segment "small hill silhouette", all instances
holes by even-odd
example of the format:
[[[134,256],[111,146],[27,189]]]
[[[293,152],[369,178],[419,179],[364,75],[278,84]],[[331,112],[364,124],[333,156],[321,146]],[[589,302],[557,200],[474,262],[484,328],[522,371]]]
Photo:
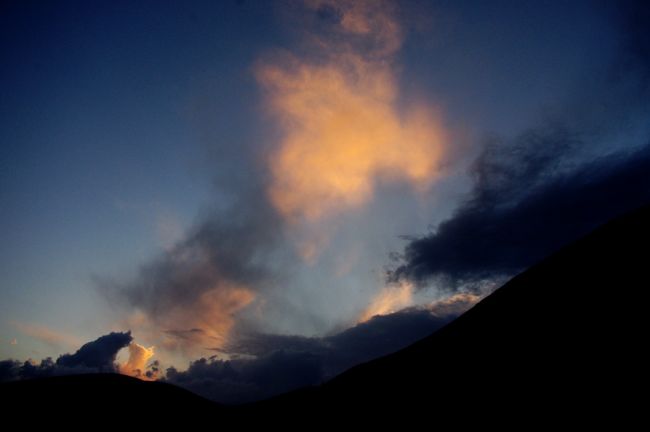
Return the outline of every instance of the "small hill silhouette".
[[[100,419],[118,419],[118,413],[141,413],[146,416],[155,414],[157,423],[164,423],[164,419],[185,419],[187,423],[212,419],[220,425],[232,422],[241,424],[265,422],[289,424],[307,416],[320,422],[355,418],[377,423],[426,414],[429,422],[452,421],[460,426],[488,421],[512,421],[516,418],[526,419],[522,426],[556,421],[593,422],[606,417],[622,423],[641,413],[641,398],[635,396],[641,388],[645,368],[642,364],[647,312],[643,292],[647,289],[650,239],[650,205],[612,221],[520,274],[452,323],[428,337],[399,352],[355,367],[319,387],[304,389],[254,404],[235,407],[223,407],[168,384],[143,382],[119,375],[71,376],[2,384],[0,394],[5,412],[38,401],[42,407],[39,412],[70,414],[82,409]]]

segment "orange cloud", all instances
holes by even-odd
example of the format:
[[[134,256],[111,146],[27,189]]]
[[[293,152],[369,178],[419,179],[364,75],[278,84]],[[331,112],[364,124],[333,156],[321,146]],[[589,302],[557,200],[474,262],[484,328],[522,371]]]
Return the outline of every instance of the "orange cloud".
[[[203,330],[204,334],[203,338],[206,343],[210,343],[209,347],[221,347],[227,339],[234,324],[234,317],[236,313],[251,303],[255,298],[253,292],[246,288],[232,285],[225,289],[222,287],[217,290],[208,291],[202,294],[196,308],[190,311],[192,317],[186,322],[194,328],[198,328]]]
[[[413,294],[414,288],[412,284],[407,282],[403,282],[396,286],[389,286],[382,290],[378,294],[371,302],[361,315],[358,321],[360,323],[366,322],[375,316],[382,315],[387,315],[413,305]]]
[[[403,282],[396,286],[388,286],[378,293],[361,315],[357,322],[362,323],[367,321],[376,316],[391,314],[414,305],[413,295],[414,293],[414,287],[411,283]],[[432,314],[439,317],[456,316],[460,315],[473,306],[484,297],[480,295],[467,293],[458,293],[442,299],[434,301],[425,305],[416,306],[419,308],[427,310]]]
[[[163,313],[156,314],[146,313],[140,310],[132,314],[122,325],[131,328],[136,328],[141,338],[155,342],[157,346],[170,353],[176,352],[188,356],[204,355],[207,349],[222,348],[227,341],[235,322],[236,314],[255,300],[255,295],[251,290],[243,286],[222,282],[217,288],[204,292],[194,302],[180,304],[176,307],[172,306]]]
[[[311,61],[292,56],[288,56],[261,63],[256,70],[257,79],[267,92],[267,102],[273,116],[279,119],[283,137],[268,157],[272,180],[268,192],[273,205],[291,222],[314,221],[362,206],[372,198],[378,180],[406,181],[420,190],[429,186],[434,178],[441,157],[444,134],[432,107],[414,106],[398,111],[397,103],[398,91],[391,57],[401,44],[401,30],[383,1],[309,1],[308,6],[314,10],[329,5],[342,16],[334,28],[341,37],[317,38],[318,61]]]
[[[131,341],[128,347],[129,355],[127,362],[119,365],[119,372],[123,374],[143,379],[155,379],[158,377],[154,375],[148,377],[146,374],[147,363],[154,355],[154,346],[148,348]]]

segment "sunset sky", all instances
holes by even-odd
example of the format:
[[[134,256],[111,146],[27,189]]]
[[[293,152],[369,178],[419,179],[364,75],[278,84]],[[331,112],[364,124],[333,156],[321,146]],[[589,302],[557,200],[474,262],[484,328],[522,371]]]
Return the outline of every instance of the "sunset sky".
[[[414,341],[453,318],[512,275],[611,217],[646,200],[650,101],[647,10],[630,1],[609,5],[596,1],[466,1],[226,0],[222,1],[120,1],[2,2],[0,17],[0,359],[54,359],[108,333],[131,331],[133,343],[117,357],[125,374],[156,358],[180,383],[190,362],[216,355],[195,368],[248,356],[271,359],[290,353],[335,351],[374,325]],[[353,358],[325,364],[325,376],[383,351],[381,347]],[[377,319],[398,312],[401,322]],[[116,350],[132,341],[122,335]]]

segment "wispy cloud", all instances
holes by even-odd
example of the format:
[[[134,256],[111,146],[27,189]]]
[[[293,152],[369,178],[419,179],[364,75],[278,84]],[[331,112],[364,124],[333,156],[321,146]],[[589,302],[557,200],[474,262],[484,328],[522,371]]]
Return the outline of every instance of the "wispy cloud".
[[[57,349],[68,349],[80,345],[82,341],[77,337],[67,333],[54,329],[50,327],[34,323],[28,323],[17,321],[12,321],[11,325],[17,329],[21,333],[26,336],[37,340],[48,345],[52,348]]]

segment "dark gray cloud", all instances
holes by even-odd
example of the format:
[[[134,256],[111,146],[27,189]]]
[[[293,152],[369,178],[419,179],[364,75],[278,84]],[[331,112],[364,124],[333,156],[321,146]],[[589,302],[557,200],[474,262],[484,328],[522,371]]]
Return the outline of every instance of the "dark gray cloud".
[[[169,336],[181,339],[191,340],[201,336],[206,332],[202,329],[196,328],[192,328],[190,329],[172,329],[163,331]]]
[[[34,364],[29,361],[25,361],[18,370],[18,377],[21,379],[28,379],[45,377],[57,374],[57,365],[51,357],[47,357],[38,364]],[[59,368],[58,372],[65,370],[66,373],[74,373],[71,368]]]
[[[84,344],[78,351],[73,354],[64,354],[57,359],[56,365],[69,368],[83,367],[90,368],[95,368],[100,371],[114,372],[115,368],[114,361],[119,350],[129,345],[133,339],[130,332],[111,332],[110,334],[102,336],[95,340]]]
[[[0,361],[0,382],[4,382],[9,381],[16,379],[19,375],[20,362],[15,360],[8,359]]]
[[[621,43],[620,50],[606,76],[587,79],[588,85],[576,92],[581,95],[556,120],[531,129],[512,139],[491,139],[473,165],[474,186],[468,197],[449,219],[439,224],[433,232],[421,238],[411,238],[388,275],[390,280],[408,279],[421,283],[437,277],[444,286],[457,287],[473,281],[511,275],[533,264],[567,243],[587,233],[601,223],[650,201],[650,95],[650,7],[647,2],[629,1],[617,5],[621,26]]]
[[[51,376],[55,375],[57,371],[56,365],[52,358],[48,357],[40,362],[40,364],[35,364],[29,361],[21,362],[9,359],[0,361],[0,382],[12,381],[20,379],[27,379]]]
[[[317,384],[323,379],[321,359],[313,353],[284,350],[280,350],[255,359],[218,360],[202,358],[191,363],[187,371],[179,372],[173,368],[167,369],[167,380],[213,400],[226,403],[236,403],[262,399],[273,395],[282,393],[300,387]]]
[[[63,354],[55,361],[49,357],[44,359],[39,363],[34,363],[30,361],[21,362],[9,359],[0,361],[0,382],[45,377],[59,375],[65,375],[86,373],[117,372],[115,361],[118,351],[131,343],[132,337],[130,332],[112,332],[84,345],[73,354]],[[153,365],[157,369],[158,365]]]
[[[262,399],[298,388],[319,384],[353,366],[400,349],[428,335],[445,325],[472,304],[462,297],[454,302],[442,302],[426,308],[411,308],[390,315],[378,316],[333,335],[319,338],[313,337],[260,334],[237,338],[227,349],[236,357],[231,360],[207,359],[203,358],[191,363],[189,369],[181,372],[173,368],[167,369],[167,380],[216,401],[227,403],[238,403]]]
[[[568,138],[550,134],[532,132],[522,136],[513,146],[488,147],[475,166],[476,184],[470,199],[456,211],[452,218],[440,224],[434,233],[412,241],[406,246],[400,265],[390,272],[391,279],[405,278],[421,282],[433,277],[443,277],[457,283],[515,273],[538,261],[567,243],[580,237],[611,218],[650,202],[650,146],[634,152],[611,154],[567,172],[559,167],[555,148]]]

